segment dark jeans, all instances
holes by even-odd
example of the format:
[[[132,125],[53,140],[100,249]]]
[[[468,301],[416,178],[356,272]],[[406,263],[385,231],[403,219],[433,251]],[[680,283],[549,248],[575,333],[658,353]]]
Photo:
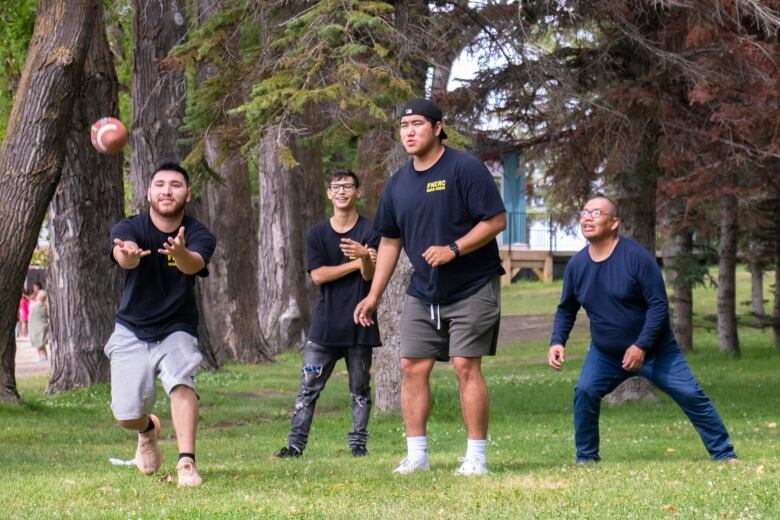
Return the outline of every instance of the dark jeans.
[[[670,396],[683,410],[700,436],[711,457],[716,460],[725,460],[736,456],[725,426],[711,400],[698,385],[683,355],[676,346],[672,345],[647,358],[641,369],[635,374],[622,369],[622,359],[603,354],[592,346],[587,354],[580,377],[575,389],[574,406],[574,417],[576,456],[578,461],[599,461],[599,419],[601,400],[627,378],[637,375],[644,377]]]
[[[288,445],[303,451],[306,446],[317,400],[331,374],[338,359],[344,358],[347,366],[350,392],[352,397],[352,430],[348,434],[348,442],[351,447],[366,445],[368,436],[367,427],[371,408],[370,385],[370,370],[372,362],[372,347],[325,347],[308,341],[303,352],[303,360],[301,382],[294,409],[288,441]]]

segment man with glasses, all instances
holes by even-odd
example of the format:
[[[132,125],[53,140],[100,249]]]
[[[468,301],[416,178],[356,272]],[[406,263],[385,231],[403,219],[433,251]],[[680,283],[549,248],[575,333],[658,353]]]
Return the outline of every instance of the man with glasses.
[[[615,204],[602,195],[587,202],[580,214],[580,227],[589,244],[569,261],[565,269],[563,291],[554,321],[547,363],[559,372],[565,359],[564,348],[580,307],[584,308],[590,321],[591,343],[575,390],[574,413],[576,463],[599,462],[599,420],[601,400],[625,380],[636,375],[645,377],[670,396],[682,409],[695,427],[711,457],[718,461],[736,460],[736,455],[725,426],[712,402],[699,386],[677,344],[669,323],[667,294],[661,272],[653,256],[640,243],[618,235],[620,221]]]
[[[331,176],[327,195],[333,206],[333,217],[311,227],[307,234],[307,268],[314,283],[320,287],[320,298],[316,305],[308,338],[303,353],[302,375],[293,413],[287,445],[275,455],[281,458],[300,457],[306,447],[316,403],[338,360],[344,358],[347,367],[352,404],[352,429],[347,436],[352,455],[358,457],[367,455],[367,426],[371,408],[370,385],[370,370],[372,362],[372,349],[381,345],[377,324],[367,328],[360,327],[353,323],[350,311],[368,292],[373,276],[379,238],[373,230],[372,222],[358,214],[356,207],[360,195],[359,178],[350,170],[336,170]]]
[[[411,159],[390,178],[382,194],[374,225],[382,235],[377,262],[377,272],[370,293],[355,309],[354,320],[371,327],[373,314],[396,266],[401,250],[405,250],[414,270],[407,293],[400,322],[401,350],[401,403],[407,442],[407,455],[395,470],[398,475],[429,470],[426,427],[430,408],[429,376],[437,359],[445,361],[451,357],[460,392],[460,401],[467,433],[467,452],[455,475],[485,475],[488,471],[485,455],[489,412],[487,387],[481,372],[481,356],[495,355],[500,316],[499,276],[503,273],[495,238],[506,226],[505,208],[492,176],[483,163],[474,156],[443,146],[442,110],[428,99],[413,99],[406,104],[400,117],[400,139]]]

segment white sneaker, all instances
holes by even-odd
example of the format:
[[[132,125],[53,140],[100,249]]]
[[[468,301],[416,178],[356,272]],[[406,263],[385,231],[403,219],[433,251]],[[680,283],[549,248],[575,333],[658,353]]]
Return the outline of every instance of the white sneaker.
[[[453,473],[457,476],[482,476],[488,474],[488,469],[486,463],[475,458],[470,458],[462,457],[457,460],[463,464]]]
[[[420,471],[429,471],[429,465],[427,457],[411,459],[407,457],[402,460],[397,468],[392,472],[398,474],[408,474]]]

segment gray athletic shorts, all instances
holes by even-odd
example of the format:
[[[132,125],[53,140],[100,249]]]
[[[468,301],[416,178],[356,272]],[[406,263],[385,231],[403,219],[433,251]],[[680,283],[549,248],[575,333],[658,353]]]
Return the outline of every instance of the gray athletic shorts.
[[[146,342],[139,339],[127,328],[117,323],[104,349],[105,355],[110,359],[111,375],[112,410],[116,420],[133,420],[150,413],[153,409],[156,398],[156,378],[159,378],[165,392],[169,394],[175,386],[184,385],[194,389],[196,370],[203,358],[197,348],[197,338],[183,331],[174,332],[158,342]]]
[[[500,293],[499,278],[497,275],[472,295],[459,301],[443,305],[429,305],[407,294],[404,302],[400,325],[401,345],[401,356],[408,358],[435,358],[440,361],[446,361],[451,357],[479,357],[489,355],[495,355],[500,321]]]

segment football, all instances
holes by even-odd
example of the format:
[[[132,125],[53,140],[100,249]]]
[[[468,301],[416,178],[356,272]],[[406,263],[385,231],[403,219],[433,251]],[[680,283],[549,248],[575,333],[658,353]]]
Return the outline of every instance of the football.
[[[91,143],[98,153],[109,155],[115,155],[121,152],[127,141],[127,132],[125,127],[121,121],[112,117],[103,117],[94,123],[91,128]]]

